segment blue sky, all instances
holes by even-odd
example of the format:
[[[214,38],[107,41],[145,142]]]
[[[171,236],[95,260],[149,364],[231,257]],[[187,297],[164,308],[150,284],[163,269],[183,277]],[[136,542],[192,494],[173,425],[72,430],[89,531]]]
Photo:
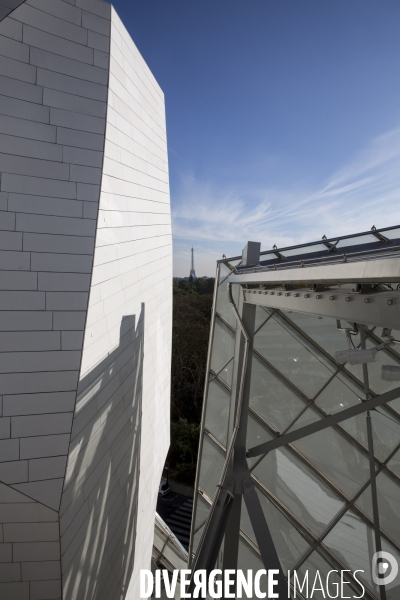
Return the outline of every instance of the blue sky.
[[[237,255],[248,240],[260,241],[263,249],[343,234],[400,223],[400,2],[395,0],[205,0],[114,0],[114,5],[165,93],[166,102],[174,244],[174,275],[187,276],[190,268],[190,247],[194,244],[197,275],[214,275],[216,260],[223,255]]]

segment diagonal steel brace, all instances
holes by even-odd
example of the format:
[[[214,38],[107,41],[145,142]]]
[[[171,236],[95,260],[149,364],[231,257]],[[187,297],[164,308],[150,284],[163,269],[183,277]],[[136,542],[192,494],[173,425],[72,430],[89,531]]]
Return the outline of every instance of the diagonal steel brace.
[[[278,582],[275,590],[281,600],[289,597],[283,572],[261,504],[251,478],[251,474],[246,459],[246,442],[248,398],[244,407],[244,397],[245,381],[248,376],[248,361],[251,348],[250,339],[233,299],[231,289],[232,284],[228,284],[228,297],[238,323],[244,341],[241,375],[235,418],[235,423],[217,491],[204,527],[203,533],[195,556],[192,563],[192,577],[190,589],[194,588],[193,576],[196,570],[204,569],[209,573],[215,566],[235,499],[239,496],[244,499],[265,569],[276,569],[279,573],[277,578]]]

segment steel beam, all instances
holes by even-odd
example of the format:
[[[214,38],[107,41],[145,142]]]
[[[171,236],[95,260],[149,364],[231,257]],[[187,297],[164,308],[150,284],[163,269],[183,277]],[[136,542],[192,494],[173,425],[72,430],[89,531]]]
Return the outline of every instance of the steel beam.
[[[314,340],[293,321],[286,314],[276,311],[274,317],[287,331],[293,335],[294,330],[304,342],[311,347],[319,358],[325,358],[332,366],[336,371],[340,366],[330,353],[321,346]],[[358,379],[354,374],[346,369],[343,365],[340,373],[362,390],[364,389],[363,382]]]
[[[349,497],[334,483],[308,458],[292,444],[288,444],[286,448],[293,454],[303,463],[309,467],[328,487],[342,499],[345,504],[344,508],[342,509],[331,523],[326,533],[326,535],[347,511],[350,508],[354,505],[356,501],[371,483],[370,479],[366,482],[353,498]],[[383,463],[379,463],[376,476],[385,468],[391,476],[397,479],[397,476],[388,468],[387,464],[400,448],[400,443],[390,454]],[[270,425],[254,410],[250,409],[252,413],[262,425],[269,429],[274,435],[278,435],[275,429]],[[363,511],[358,506],[354,506],[354,509],[364,521],[366,523],[373,526],[373,520]],[[392,539],[385,531],[381,529],[381,535],[400,552],[400,547],[399,543]],[[250,470],[252,474],[254,470],[265,456],[264,454],[260,460],[253,464]],[[325,531],[322,538],[325,537]]]
[[[213,302],[211,318],[209,344],[205,377],[205,386],[203,398],[203,406],[200,430],[198,452],[198,460],[201,460],[203,444],[205,425],[206,410],[208,393],[210,367],[211,363],[211,353],[214,337],[216,310],[217,297],[219,285],[220,265],[217,263],[214,291]],[[196,492],[194,496],[190,539],[188,557],[188,566],[191,567],[192,557],[192,552],[194,536],[194,525],[197,506],[197,490],[199,486],[200,468],[196,469],[195,488]]]
[[[265,519],[261,504],[249,474],[249,478],[243,479],[244,499],[251,523],[265,568],[278,570],[277,589],[273,590],[278,594],[278,598],[287,598],[287,588],[283,574],[282,569],[274,543]]]
[[[375,544],[376,552],[381,552],[382,550],[380,528],[380,524],[377,493],[376,476],[374,454],[374,450],[371,418],[368,411],[367,418],[367,426],[369,450],[370,469],[371,487],[372,502],[374,522],[374,526]],[[386,600],[386,589],[384,584],[379,586],[381,600]]]
[[[373,522],[375,541],[375,552],[381,552],[382,550],[378,504],[375,461],[372,427],[370,412],[368,411],[366,416],[369,457],[371,492],[373,512]],[[365,394],[367,401],[370,397],[368,369],[368,364],[363,364],[363,375]],[[359,325],[360,337],[360,345],[362,350],[366,350],[366,334],[364,325]],[[386,600],[386,589],[384,584],[379,586],[381,600]]]
[[[259,499],[254,489],[246,459],[246,446],[248,411],[251,371],[252,346],[254,337],[255,306],[244,305],[240,315],[232,297],[231,285],[228,285],[228,297],[238,323],[234,363],[234,371],[231,406],[235,408],[235,423],[226,454],[226,458],[215,498],[210,510],[192,566],[192,572],[200,569],[213,570],[227,525],[230,521],[231,529],[226,539],[233,541],[231,548],[225,547],[223,563],[231,568],[237,566],[238,543],[240,532],[240,513],[241,497],[244,496],[254,531],[266,569],[274,568],[278,569],[278,586],[280,597],[285,598],[286,586],[281,567]],[[244,258],[248,255],[254,260],[249,243]],[[191,588],[194,584],[192,577]]]
[[[344,500],[347,502],[344,506],[338,513],[321,535],[319,536],[318,540],[312,548],[310,548],[296,564],[294,568],[296,570],[300,568],[301,566],[310,555],[332,530],[345,514],[353,507],[361,514],[362,518],[371,525],[372,519],[366,519],[366,515],[362,513],[354,506],[359,497],[367,490],[371,482],[370,478],[360,489],[355,496],[354,496],[349,500]],[[400,449],[400,442],[385,460],[383,464],[379,466],[376,472],[376,476],[387,467],[387,463],[391,460]],[[383,532],[382,532],[389,541],[393,544],[393,540]],[[330,483],[328,479],[328,486]]]
[[[326,417],[320,421],[315,422],[291,432],[285,434],[275,439],[256,446],[248,450],[247,457],[255,457],[307,436],[318,432],[358,415],[383,405],[400,397],[400,387],[398,387],[366,401],[339,412],[333,415]]]
[[[335,243],[346,240],[353,240],[358,238],[367,237],[378,234],[379,233],[393,231],[400,229],[400,225],[394,226],[379,229],[373,228],[369,231],[361,232],[354,234],[349,234],[342,236],[331,238],[322,238],[321,240],[280,248],[276,248],[276,246],[271,250],[260,252],[260,257],[262,257],[274,254],[276,249],[280,252],[288,251],[299,250],[316,246],[321,246],[325,240],[325,242]],[[222,259],[216,262],[225,264],[234,261],[238,261],[243,257],[239,256]],[[357,245],[353,246],[357,249]]]
[[[238,376],[238,386],[234,380],[232,393],[235,393],[235,421],[218,487],[215,498],[206,522],[192,566],[192,571],[202,569],[211,570],[215,564],[232,506],[233,493],[241,494],[240,481],[235,481],[233,474],[234,460],[238,461],[238,455],[242,454],[245,462],[245,445],[241,453],[239,449],[243,445],[241,428],[245,419],[247,425],[247,409],[242,410],[245,399],[245,390],[250,386],[250,374],[248,370],[248,360],[251,355],[251,339],[234,302],[231,291],[232,286],[228,285],[228,297],[238,324],[238,339],[240,343],[240,352],[236,347],[235,358],[235,370]],[[247,324],[250,328],[252,336],[254,331],[255,307],[248,306],[246,312],[248,313]],[[193,577],[190,585],[193,587]],[[252,257],[251,247],[249,253]]]
[[[303,399],[306,404],[288,427],[287,426],[283,432],[276,431],[274,430],[275,435],[282,435],[288,431],[308,408],[312,406],[315,410],[325,418],[329,416],[315,401],[329,383],[339,374],[350,375],[343,367],[338,369],[317,393],[313,398],[309,398],[284,375],[258,351],[254,348],[253,352],[271,368],[275,375],[283,381],[296,393]],[[352,434],[339,424],[336,425],[338,430],[364,453],[368,454],[368,449],[356,438]],[[265,455],[263,455],[256,464],[258,464]],[[391,410],[397,415],[393,409]],[[377,458],[377,462],[380,463],[380,462]],[[254,466],[250,469],[253,470]]]
[[[400,294],[395,291],[376,292],[367,294],[338,289],[334,290],[314,291],[307,289],[301,289],[288,291],[276,290],[251,290],[244,290],[245,302],[251,304],[281,310],[297,312],[344,320],[350,322],[366,323],[376,326],[388,327],[394,329],[400,329]]]
[[[323,556],[322,551],[337,563],[337,565],[331,565],[336,569],[338,564],[341,569],[346,569],[346,567],[335,553],[327,547],[318,542],[317,536],[303,524],[293,512],[289,509],[275,496],[268,489],[264,484],[253,475],[252,477],[258,488],[264,495],[287,520],[308,544],[312,543],[315,545],[313,549],[319,553],[323,557],[326,562],[328,562],[326,556]],[[375,595],[368,589],[366,590],[368,597],[377,600]],[[351,573],[349,574],[355,584],[356,583]]]
[[[285,285],[289,284],[298,285],[312,285],[350,283],[377,283],[400,282],[400,262],[398,256],[376,260],[360,260],[356,262],[326,263],[316,266],[310,266],[302,268],[298,265],[292,268],[282,268],[285,263],[281,263],[281,269],[262,270],[258,268],[255,272],[240,272],[229,276],[227,281],[234,284],[251,285]]]

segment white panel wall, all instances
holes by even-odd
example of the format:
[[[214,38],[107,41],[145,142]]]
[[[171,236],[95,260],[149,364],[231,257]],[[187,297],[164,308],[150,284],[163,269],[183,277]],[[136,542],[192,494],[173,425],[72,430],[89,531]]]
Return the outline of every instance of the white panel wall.
[[[103,179],[94,270],[101,288],[101,298],[109,296],[109,276],[105,272],[110,266],[121,281],[123,296],[120,292],[109,298],[108,319],[111,346],[116,340],[114,325],[116,314],[138,314],[140,301],[145,304],[144,363],[143,370],[143,401],[138,512],[134,570],[127,596],[131,600],[139,599],[139,569],[149,568],[154,531],[154,516],[159,482],[169,444],[170,392],[170,363],[172,320],[172,251],[168,167],[164,100],[162,92],[121,21],[113,10],[112,25],[109,101]],[[111,239],[117,251],[117,261],[109,255]]]
[[[150,566],[158,485],[169,442],[169,413],[172,300],[172,257],[167,153],[163,94],[114,10],[100,0],[26,0],[0,23],[0,563],[0,597],[9,600],[102,600],[139,599],[139,570]],[[0,0],[0,6],[15,5],[14,0]],[[111,67],[109,60],[111,24]]]
[[[61,510],[62,560],[64,589],[70,599],[79,599],[87,588],[93,589],[95,578],[99,598],[120,598],[121,589],[127,591],[126,598],[137,600],[139,596],[139,569],[150,567],[158,486],[169,442],[171,329],[172,325],[172,254],[166,133],[163,94],[114,9],[112,15],[109,92],[104,163],[93,272],[78,394],[66,480]]]
[[[6,17],[21,4],[25,1],[23,0],[0,0],[0,21]]]
[[[0,598],[10,600],[58,600],[61,596],[60,541],[59,510],[65,475],[79,375],[92,269],[101,181],[108,91],[108,59],[100,44],[109,49],[111,6],[98,0],[26,0],[0,22],[0,563]],[[0,19],[4,16],[1,5],[15,8],[15,0],[0,0]]]

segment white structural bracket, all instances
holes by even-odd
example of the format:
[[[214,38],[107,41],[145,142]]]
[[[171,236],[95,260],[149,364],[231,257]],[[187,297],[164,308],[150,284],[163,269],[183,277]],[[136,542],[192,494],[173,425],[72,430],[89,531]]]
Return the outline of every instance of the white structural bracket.
[[[324,316],[336,319],[341,319],[352,323],[356,322],[367,323],[371,325],[400,329],[400,293],[396,291],[378,292],[368,294],[339,289],[322,291],[312,291],[304,288],[287,291],[281,290],[272,290],[250,289],[244,290],[244,298],[247,303],[276,309]]]

